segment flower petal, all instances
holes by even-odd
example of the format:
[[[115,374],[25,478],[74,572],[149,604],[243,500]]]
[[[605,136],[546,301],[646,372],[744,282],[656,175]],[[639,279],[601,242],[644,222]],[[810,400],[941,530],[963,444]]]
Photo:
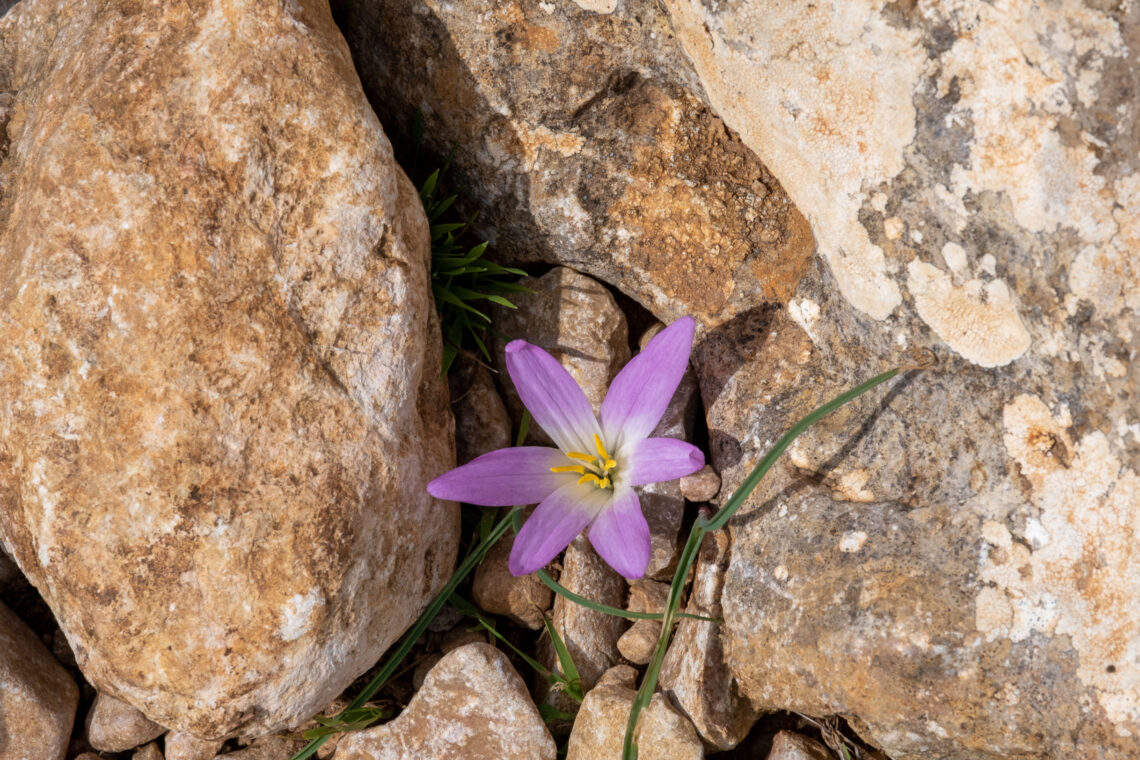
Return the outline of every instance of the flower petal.
[[[612,383],[600,409],[599,420],[606,433],[606,439],[615,449],[648,436],[659,422],[680,382],[689,359],[695,324],[691,317],[684,317],[675,321],[652,339],[647,346],[620,371]]]
[[[567,460],[559,450],[549,447],[516,447],[496,450],[483,455],[432,480],[427,486],[428,493],[438,498],[485,506],[510,506],[541,502],[567,480],[549,469],[564,464]]]
[[[682,440],[671,438],[647,438],[635,443],[623,462],[624,469],[622,475],[629,485],[642,485],[655,482],[672,480],[695,472],[704,466],[705,458],[700,449]]]
[[[646,519],[641,511],[639,499],[631,487],[617,491],[611,505],[600,513],[591,524],[588,536],[591,543],[600,556],[623,577],[632,580],[643,577],[647,569],[651,552],[650,532]]]
[[[539,504],[517,534],[509,556],[508,567],[512,575],[519,576],[531,573],[547,564],[557,555],[580,533],[600,511],[604,510],[609,499],[609,492],[587,485],[580,485],[572,481],[548,496]]]
[[[521,340],[514,340],[506,346],[506,363],[508,372],[523,403],[540,426],[563,451],[592,452],[594,434],[601,431],[587,399],[575,380],[557,360],[543,349]]]

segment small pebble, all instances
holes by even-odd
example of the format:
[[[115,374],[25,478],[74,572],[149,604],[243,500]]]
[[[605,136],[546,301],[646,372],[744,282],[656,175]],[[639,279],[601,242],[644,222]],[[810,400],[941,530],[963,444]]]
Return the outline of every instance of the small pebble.
[[[680,479],[681,494],[689,501],[697,503],[707,502],[714,498],[719,492],[721,485],[721,478],[708,464],[697,471]]]
[[[171,731],[165,735],[164,749],[165,760],[211,760],[220,750],[224,744],[223,740],[209,741],[204,741],[188,733],[180,731]]]
[[[153,740],[165,732],[165,728],[151,721],[137,708],[103,693],[99,693],[87,715],[86,726],[88,740],[92,747],[103,752],[121,752],[133,749]]]
[[[163,754],[156,742],[151,742],[136,749],[132,755],[132,760],[164,760]]]
[[[808,737],[789,731],[780,731],[775,737],[770,751],[766,760],[832,760],[833,756],[826,746]]]

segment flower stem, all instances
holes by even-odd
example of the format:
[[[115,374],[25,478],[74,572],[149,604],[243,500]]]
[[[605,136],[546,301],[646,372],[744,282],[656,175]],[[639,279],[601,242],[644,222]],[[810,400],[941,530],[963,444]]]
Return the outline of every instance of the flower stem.
[[[660,671],[670,640],[686,579],[705,535],[723,527],[748,498],[760,481],[790,444],[803,432],[817,421],[866,392],[899,374],[904,368],[896,367],[853,388],[815,409],[792,426],[762,458],[715,516],[700,515],[694,523],[678,563],[670,589],[660,633],[650,663],[631,707],[623,744],[623,760],[637,760],[638,752],[636,730],[640,714],[649,703],[655,691]]]

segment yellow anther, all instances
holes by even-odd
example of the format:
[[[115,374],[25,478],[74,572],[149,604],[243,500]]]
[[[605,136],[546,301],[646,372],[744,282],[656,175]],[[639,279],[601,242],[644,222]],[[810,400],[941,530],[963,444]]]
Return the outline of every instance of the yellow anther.
[[[585,466],[566,465],[564,466],[552,467],[551,471],[555,473],[572,472],[581,475],[585,474]]]
[[[612,461],[604,446],[604,445],[599,435],[595,433],[594,435],[594,439],[598,453],[602,456],[598,457],[608,461]]]
[[[588,482],[593,482],[601,487],[600,484],[601,482],[597,475],[590,473],[585,473],[576,483],[581,484]]]
[[[602,477],[598,483],[598,488],[606,489],[611,487],[611,480],[607,477]]]
[[[608,471],[615,468],[617,466],[615,461],[611,459],[605,459],[604,470]]]
[[[595,456],[583,453],[577,452],[567,452],[566,455],[571,458],[590,463],[594,462]]]

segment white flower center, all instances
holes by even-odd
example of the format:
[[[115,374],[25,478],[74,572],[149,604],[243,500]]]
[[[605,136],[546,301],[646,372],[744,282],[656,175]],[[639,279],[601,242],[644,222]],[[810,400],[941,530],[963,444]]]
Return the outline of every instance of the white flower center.
[[[551,471],[556,473],[567,472],[577,473],[580,477],[578,483],[591,483],[600,489],[613,489],[613,480],[611,476],[618,466],[616,461],[609,455],[600,437],[595,433],[594,438],[596,454],[591,454],[579,452],[565,452],[567,457],[579,463],[577,464],[552,467]]]

